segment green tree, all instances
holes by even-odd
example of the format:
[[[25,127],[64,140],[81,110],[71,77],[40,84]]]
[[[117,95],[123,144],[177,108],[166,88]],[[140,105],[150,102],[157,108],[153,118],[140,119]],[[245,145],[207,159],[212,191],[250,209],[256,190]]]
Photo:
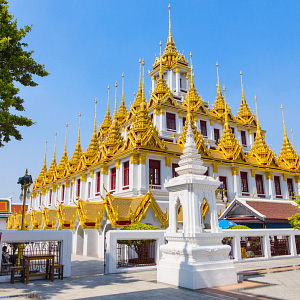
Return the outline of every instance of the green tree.
[[[38,64],[32,57],[33,51],[27,51],[23,50],[29,45],[21,41],[26,35],[31,30],[32,26],[26,26],[18,30],[17,25],[17,20],[13,20],[14,16],[8,12],[8,0],[0,0],[0,147],[4,147],[4,142],[9,142],[13,136],[17,141],[23,139],[17,127],[18,126],[30,126],[34,124],[32,120],[26,117],[15,114],[16,112],[25,110],[23,104],[24,100],[18,94],[20,89],[14,86],[17,82],[25,86],[34,86],[38,85],[33,80],[32,76],[35,75],[43,77],[50,74],[45,70],[44,65]]]
[[[300,229],[300,213],[296,213],[296,214],[292,216],[287,218],[290,221],[290,225],[295,229]],[[299,195],[295,195],[295,201],[297,204],[299,208],[300,206],[300,197]]]

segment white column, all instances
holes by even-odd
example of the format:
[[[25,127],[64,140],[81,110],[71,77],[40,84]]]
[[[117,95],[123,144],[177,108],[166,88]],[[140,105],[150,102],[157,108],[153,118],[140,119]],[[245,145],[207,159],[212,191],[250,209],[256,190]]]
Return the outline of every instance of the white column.
[[[240,181],[240,176],[238,175],[233,175],[233,185],[234,189],[233,194],[234,197],[238,197],[241,196]]]
[[[268,234],[267,234],[263,236],[263,242],[264,256],[266,259],[270,259],[271,257],[271,252],[270,239]]]
[[[86,256],[87,256],[88,242],[88,233],[84,228],[83,230],[84,234],[83,239],[83,255]]]
[[[254,136],[252,130],[250,135],[250,130],[249,133],[249,143],[251,148],[254,144]]]
[[[268,196],[266,198],[272,199],[276,199],[275,188],[274,181],[273,179],[269,179],[267,180],[268,192]]]
[[[175,78],[176,82],[176,93],[179,97],[180,95],[180,69],[178,69],[176,68],[175,72],[176,80]]]
[[[166,131],[166,122],[165,111],[162,113],[160,113],[160,119],[161,129],[162,131]]]
[[[233,238],[233,250],[234,260],[237,261],[242,261],[241,251],[240,240],[240,236],[236,236],[234,237]]]
[[[153,74],[152,79],[152,93],[154,91],[156,83],[155,77]]]

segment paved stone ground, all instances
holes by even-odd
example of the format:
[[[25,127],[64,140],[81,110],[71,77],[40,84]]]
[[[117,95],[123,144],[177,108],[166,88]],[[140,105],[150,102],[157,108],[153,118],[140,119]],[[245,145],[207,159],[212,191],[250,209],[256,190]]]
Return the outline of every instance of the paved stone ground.
[[[244,272],[244,282],[234,286],[196,291],[182,289],[156,282],[156,271],[148,271],[136,273],[125,273],[119,274],[103,275],[103,262],[97,258],[72,255],[72,276],[63,280],[56,279],[52,282],[43,280],[33,280],[28,285],[18,282],[13,285],[9,283],[0,283],[0,299],[9,296],[23,295],[35,292],[44,299],[85,299],[89,300],[100,299],[134,299],[138,298],[147,299],[198,299],[208,300],[229,299],[279,299],[296,300],[300,299],[300,270],[290,270],[284,267],[295,265],[300,265],[300,259],[284,259],[261,262],[254,262],[240,263],[235,265],[239,272]],[[254,272],[250,271],[258,269],[264,269],[264,273]],[[275,270],[269,269],[274,267],[279,268]]]

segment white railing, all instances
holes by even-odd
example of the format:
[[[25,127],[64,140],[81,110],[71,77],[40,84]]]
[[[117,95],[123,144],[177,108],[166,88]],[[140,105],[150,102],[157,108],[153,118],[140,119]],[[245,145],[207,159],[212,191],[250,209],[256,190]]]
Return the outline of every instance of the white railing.
[[[36,242],[59,241],[61,246],[60,253],[60,263],[64,265],[64,277],[71,277],[71,259],[72,237],[72,233],[68,230],[22,230],[4,230],[0,232],[0,246],[2,250],[2,243],[19,243]],[[2,282],[9,281],[10,276],[1,276],[0,281]],[[0,267],[1,265],[1,257],[0,258]]]
[[[106,237],[105,262],[105,273],[114,273],[136,271],[143,271],[152,269],[156,269],[156,265],[160,258],[160,254],[159,247],[165,243],[164,236],[165,230],[112,230],[107,233]],[[118,246],[117,248],[118,241],[123,241],[125,240],[155,240],[155,259],[154,266],[147,266],[130,268],[122,267],[118,266]]]
[[[232,249],[231,258],[233,258],[235,262],[243,262],[251,260],[266,260],[291,257],[300,257],[300,230],[288,229],[231,229],[225,229],[223,232],[223,236],[227,240],[226,242],[231,245]],[[261,243],[260,247],[261,251],[257,257],[253,248],[253,244],[251,240],[257,241],[257,243]],[[296,247],[296,238],[297,242],[298,247]]]

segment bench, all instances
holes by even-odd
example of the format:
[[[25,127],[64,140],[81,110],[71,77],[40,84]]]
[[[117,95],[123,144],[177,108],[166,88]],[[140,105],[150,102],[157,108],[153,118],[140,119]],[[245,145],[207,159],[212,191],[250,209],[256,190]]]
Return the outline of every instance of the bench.
[[[25,280],[25,266],[14,266],[12,267],[11,268],[11,283],[14,284],[15,277],[15,273],[18,272],[20,272],[21,276],[21,279],[23,283]]]
[[[54,273],[54,276],[58,275],[57,276],[59,277],[57,278],[63,280],[63,271],[64,265],[60,264],[54,264],[54,270],[58,270],[58,273]],[[52,266],[50,266],[50,274],[52,270],[51,271]]]

